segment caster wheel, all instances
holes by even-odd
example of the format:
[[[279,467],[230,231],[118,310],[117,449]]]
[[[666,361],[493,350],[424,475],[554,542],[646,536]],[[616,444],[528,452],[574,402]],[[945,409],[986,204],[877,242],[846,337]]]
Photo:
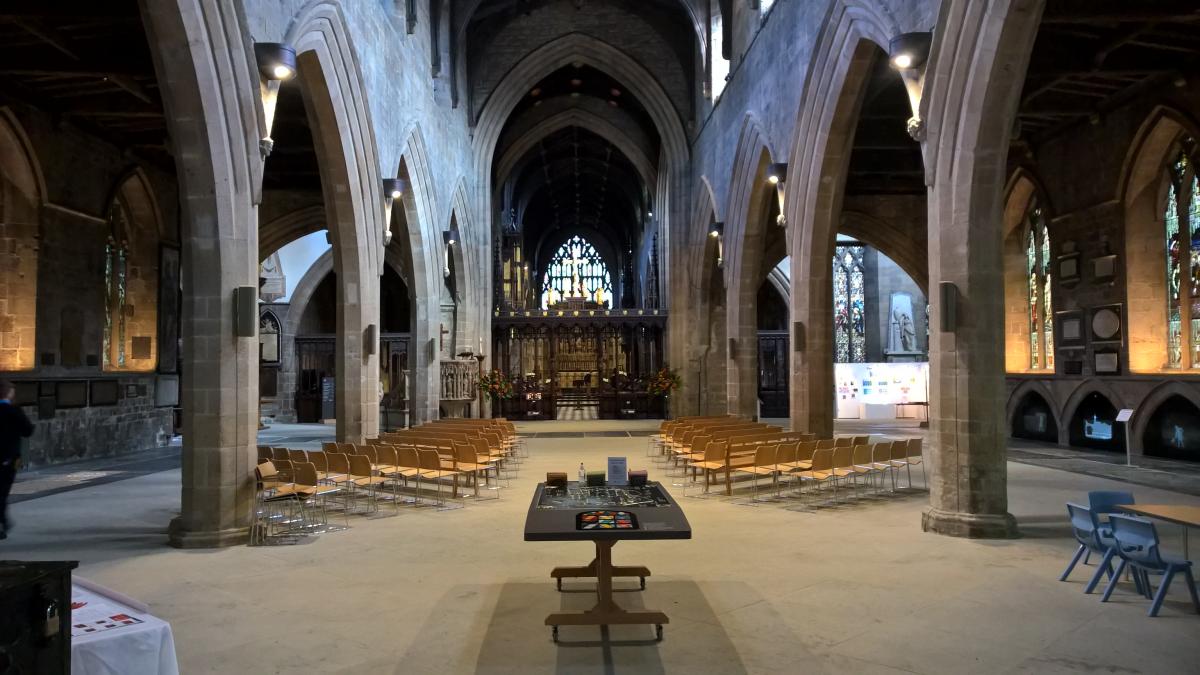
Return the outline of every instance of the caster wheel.
[[[646,581],[645,577],[640,577],[640,587],[641,591],[646,589]]]
[[[552,641],[557,643],[559,638],[559,626],[552,626]],[[660,628],[660,635],[661,633],[661,626]]]
[[[662,641],[663,637],[663,625],[656,625],[656,641]]]

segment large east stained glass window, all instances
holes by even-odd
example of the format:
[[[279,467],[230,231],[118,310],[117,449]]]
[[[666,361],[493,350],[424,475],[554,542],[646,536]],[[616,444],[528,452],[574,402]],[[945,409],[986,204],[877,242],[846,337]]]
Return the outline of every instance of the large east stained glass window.
[[[1030,369],[1054,370],[1054,334],[1053,323],[1051,245],[1048,229],[1041,208],[1035,203],[1027,210],[1025,227],[1026,237],[1026,260],[1030,353]]]
[[[832,263],[833,281],[835,363],[866,363],[866,334],[863,254],[864,246],[857,244],[836,245]]]
[[[601,256],[587,240],[575,235],[561,246],[551,260],[543,276],[540,308],[545,309],[567,298],[580,298],[597,303],[604,308],[611,308],[613,292],[610,273]]]
[[[1184,367],[1183,353],[1189,353],[1188,368],[1200,368],[1200,187],[1191,153],[1195,148],[1195,141],[1185,138],[1168,166],[1168,181],[1166,201],[1164,207],[1167,307],[1167,367]]]

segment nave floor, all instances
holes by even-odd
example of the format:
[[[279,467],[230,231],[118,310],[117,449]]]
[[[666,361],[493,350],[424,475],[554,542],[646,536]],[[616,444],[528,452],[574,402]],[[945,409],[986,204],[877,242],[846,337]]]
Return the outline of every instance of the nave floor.
[[[1009,463],[1010,504],[1024,537],[1013,541],[968,541],[920,533],[923,492],[812,511],[791,505],[745,506],[722,498],[679,498],[696,534],[690,542],[623,542],[614,549],[615,563],[647,564],[654,573],[645,592],[619,593],[619,603],[663,609],[672,617],[662,643],[648,642],[649,628],[613,628],[606,643],[595,629],[562,629],[563,645],[554,645],[541,621],[551,610],[587,605],[588,592],[557,594],[548,574],[553,565],[587,563],[592,548],[586,543],[526,543],[521,533],[533,486],[547,470],[575,471],[580,463],[599,469],[608,455],[625,454],[634,468],[645,464],[645,437],[600,432],[646,433],[653,423],[544,422],[518,426],[537,435],[528,441],[532,455],[500,499],[445,511],[403,508],[396,517],[351,518],[351,530],[323,535],[303,545],[182,552],[165,546],[165,526],[179,506],[178,470],[161,471],[25,501],[13,507],[18,529],[0,547],[2,558],[80,559],[78,573],[150,603],[152,611],[172,623],[182,672],[592,673],[1035,672],[1190,672],[1200,655],[1200,616],[1191,613],[1180,581],[1158,619],[1145,617],[1147,603],[1123,586],[1106,605],[1082,593],[1083,572],[1063,584],[1056,580],[1073,549],[1063,505],[1092,489],[1128,489],[1129,485],[1025,464]],[[1141,502],[1195,503],[1195,497],[1134,486]],[[1177,528],[1161,526],[1169,547],[1178,548]],[[654,464],[651,479],[674,482]]]

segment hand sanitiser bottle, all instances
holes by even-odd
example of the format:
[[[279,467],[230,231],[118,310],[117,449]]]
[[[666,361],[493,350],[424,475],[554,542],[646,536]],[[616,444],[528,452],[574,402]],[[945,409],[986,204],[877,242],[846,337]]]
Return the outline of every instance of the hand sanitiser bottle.
[[[578,473],[578,484],[581,488],[586,485],[587,479],[586,471],[583,463],[581,462]]]

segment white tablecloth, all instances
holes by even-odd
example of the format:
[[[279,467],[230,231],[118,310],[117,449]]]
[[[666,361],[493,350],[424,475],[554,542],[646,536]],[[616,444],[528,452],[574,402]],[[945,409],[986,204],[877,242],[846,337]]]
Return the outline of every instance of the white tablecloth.
[[[105,610],[102,614],[106,616],[116,613],[128,615],[130,621],[138,622],[72,636],[72,673],[76,675],[179,675],[171,628],[168,623],[149,614],[144,605],[76,576],[72,589],[73,601],[85,601],[89,604],[73,612],[72,623],[63,629],[72,629],[88,612],[102,606]]]

